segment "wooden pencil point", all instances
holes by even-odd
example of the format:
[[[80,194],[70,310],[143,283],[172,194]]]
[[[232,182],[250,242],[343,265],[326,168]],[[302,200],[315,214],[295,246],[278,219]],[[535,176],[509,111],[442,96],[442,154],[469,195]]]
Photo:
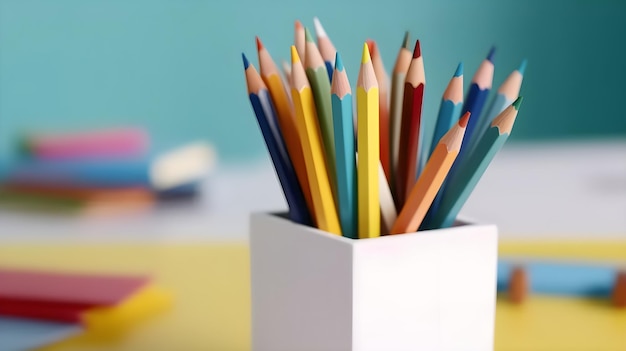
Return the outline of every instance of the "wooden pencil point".
[[[296,20],[295,23],[295,30],[302,30],[303,28],[303,27],[300,21],[298,20]]]
[[[612,295],[612,300],[615,307],[622,308],[626,308],[626,271],[618,272],[616,279],[615,284]]]
[[[520,96],[512,103],[512,106],[517,110],[519,110],[519,108],[523,100],[523,98],[524,97]]]
[[[454,74],[454,77],[459,77],[463,75],[463,68],[464,70],[463,62],[460,62],[458,65],[456,70]]]
[[[468,110],[459,120],[458,125],[462,127],[466,127],[468,123],[471,114]]]
[[[315,42],[311,33],[308,28],[305,27],[304,29],[305,33],[305,38],[306,42],[315,43]]]
[[[300,58],[298,54],[298,52],[295,46],[292,45],[291,48],[291,59],[292,63],[295,63],[300,62]]]
[[[509,285],[509,299],[512,303],[516,304],[520,304],[524,302],[528,294],[528,278],[527,273],[524,267],[519,266],[514,268],[511,274]]]
[[[493,46],[492,47],[489,52],[486,58],[486,60],[491,61],[489,62],[494,63],[494,60],[496,48],[497,47]]]
[[[517,69],[520,74],[523,75],[524,75],[527,64],[527,59],[523,59],[523,60],[520,65],[518,69]]]
[[[415,59],[421,57],[421,49],[420,42],[421,41],[417,40],[416,41],[413,53],[413,58]]]
[[[260,51],[264,48],[264,47],[259,37],[257,35],[255,38],[256,42],[257,50]]]
[[[408,49],[410,49],[409,45],[410,43],[410,35],[409,31],[406,31],[404,36],[403,38],[402,47]]]
[[[249,61],[245,55],[245,53],[242,53],[243,65],[244,63],[244,69],[247,69],[250,65]]]
[[[371,58],[368,45],[367,43],[364,43],[361,63],[363,64],[368,63],[371,59]]]

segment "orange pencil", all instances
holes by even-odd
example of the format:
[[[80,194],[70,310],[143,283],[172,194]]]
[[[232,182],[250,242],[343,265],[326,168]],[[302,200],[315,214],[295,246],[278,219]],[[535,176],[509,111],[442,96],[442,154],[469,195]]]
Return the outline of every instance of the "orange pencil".
[[[399,234],[417,231],[448,173],[459,153],[469,118],[469,111],[442,137],[425,166],[423,172],[413,187],[404,206],[391,230],[391,234]]]
[[[397,208],[402,208],[409,191],[413,186],[416,180],[417,172],[417,163],[423,96],[425,84],[424,64],[422,58],[419,39],[417,40],[415,46],[411,63],[405,81],[403,106],[400,136],[398,167],[398,171],[396,177],[396,192],[395,196]]]
[[[295,122],[295,112],[287,93],[276,65],[268,51],[263,45],[260,39],[256,36],[259,64],[261,77],[267,86],[276,109],[279,127],[290,159],[293,165],[299,183],[302,189],[309,212],[314,215],[314,209],[309,185],[301,142],[297,130]]]
[[[377,43],[373,40],[367,40],[368,46],[370,51],[372,63],[377,81],[379,86],[379,133],[380,155],[380,160],[387,180],[391,179],[390,143],[389,120],[389,77],[384,66]]]

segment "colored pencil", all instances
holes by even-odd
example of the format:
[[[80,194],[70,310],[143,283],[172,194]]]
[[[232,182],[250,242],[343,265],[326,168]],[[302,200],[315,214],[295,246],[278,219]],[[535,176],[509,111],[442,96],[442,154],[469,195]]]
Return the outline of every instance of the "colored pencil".
[[[313,214],[313,206],[303,153],[301,143],[295,123],[294,116],[295,113],[276,65],[267,49],[263,45],[261,41],[258,37],[256,39],[261,76],[268,89],[276,109],[278,124],[285,147],[288,154],[288,162],[291,162],[297,176],[298,182],[304,195],[309,213]]]
[[[292,70],[292,94],[296,115],[296,123],[302,144],[315,212],[315,218],[319,229],[327,232],[342,235],[337,212],[324,156],[323,147],[319,130],[312,90],[295,46],[291,46]]]
[[[395,197],[397,207],[401,209],[409,192],[416,180],[418,151],[423,97],[425,82],[424,65],[419,40],[417,40],[415,46],[410,66],[406,76],[404,88],[404,95],[400,139],[398,166],[398,171],[396,179],[396,192]]]
[[[454,124],[458,119],[461,111],[463,99],[463,64],[460,62],[443,95],[437,119],[437,123],[433,137],[432,144],[429,149],[428,158],[430,156],[443,136]]]
[[[318,18],[316,17],[313,18],[314,26],[317,38],[317,42],[320,53],[324,61],[329,79],[332,81],[333,71],[334,71],[335,63],[336,50],[333,44],[329,38],[326,32]]]
[[[391,93],[389,121],[390,136],[389,138],[390,148],[391,176],[388,180],[393,195],[396,196],[396,184],[399,152],[401,123],[402,119],[402,109],[404,94],[404,86],[406,75],[412,59],[412,54],[409,47],[409,32],[406,32],[393,69],[391,85]]]
[[[324,155],[332,191],[335,199],[337,195],[336,176],[336,170],[334,138],[332,115],[331,88],[325,64],[309,30],[305,28],[306,44],[305,51],[307,57],[305,62],[306,72],[313,93],[323,144]]]
[[[357,88],[357,112],[358,124],[357,139],[358,159],[357,180],[358,202],[358,226],[359,238],[371,238],[380,236],[380,213],[378,168],[379,164],[379,105],[378,101],[379,97],[378,86],[367,44],[364,42],[361,65],[358,77]]]
[[[336,53],[335,65],[331,87],[334,134],[334,138],[337,155],[336,156],[337,184],[338,192],[337,192],[339,215],[343,235],[350,238],[357,239],[357,199],[356,184],[355,143],[353,123],[353,115],[352,94],[349,81],[339,53]]]
[[[305,30],[300,21],[296,19],[295,23],[294,44],[298,52],[298,54],[304,64],[306,57],[305,53],[306,47]]]
[[[476,147],[473,153],[469,154],[467,159],[461,161],[458,166],[458,171],[450,176],[448,181],[439,206],[434,213],[433,221],[427,224],[427,228],[436,228],[449,227],[454,223],[455,219],[488,166],[492,160],[508,138],[514,124],[522,99],[520,96],[513,104],[508,107],[499,115],[494,119],[489,129],[483,136]]]
[[[397,219],[397,211],[391,191],[381,163],[379,163],[379,195],[381,219],[381,234],[389,234],[393,225]]]
[[[368,46],[370,53],[379,88],[379,134],[380,156],[381,163],[384,170],[385,177],[390,180],[391,174],[390,151],[389,136],[390,138],[389,125],[389,78],[384,66],[377,44],[374,40],[367,40]]]
[[[378,174],[379,184],[378,184],[380,207],[380,213],[381,235],[389,234],[390,231],[397,218],[397,211],[391,191],[382,167],[382,165],[379,161]],[[357,162],[358,160],[358,152],[357,154]],[[358,161],[357,163],[357,169],[358,167]]]
[[[460,150],[466,127],[470,114],[468,112],[442,137],[434,150],[421,175],[413,187],[407,200],[391,230],[391,234],[399,234],[417,231],[438,191],[443,183],[448,173]]]
[[[485,60],[483,60],[473,78],[466,98],[462,110],[462,115],[466,112],[470,112],[472,116],[468,124],[462,147],[461,154],[459,161],[464,157],[465,153],[469,151],[470,140],[475,137],[474,135],[477,125],[479,119],[493,83],[494,67],[494,61],[495,47],[492,47]]]
[[[296,173],[288,159],[288,155],[281,138],[276,132],[279,129],[271,126],[275,123],[276,118],[272,115],[276,113],[267,87],[253,65],[248,60],[244,54],[242,54],[249,97],[252,106],[268,150],[270,155],[288,205],[290,218],[295,222],[302,224],[309,225],[312,223],[311,218],[306,206],[306,202],[304,196],[297,179]]]
[[[476,143],[484,133],[493,119],[515,100],[519,95],[523,79],[523,77],[527,61],[523,60],[518,69],[514,70],[499,87],[496,95],[492,101],[490,107],[485,114],[482,114],[477,124],[475,135],[470,145],[470,152],[475,147]]]

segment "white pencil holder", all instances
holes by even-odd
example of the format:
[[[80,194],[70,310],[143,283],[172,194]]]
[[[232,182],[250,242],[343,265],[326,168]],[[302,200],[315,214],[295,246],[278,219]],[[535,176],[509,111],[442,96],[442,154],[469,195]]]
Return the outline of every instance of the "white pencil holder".
[[[496,293],[497,229],[495,225],[482,225],[463,223],[451,228],[357,240],[338,236],[313,228],[293,223],[280,214],[252,214],[251,219],[250,241],[252,304],[252,351],[382,351],[493,350]]]

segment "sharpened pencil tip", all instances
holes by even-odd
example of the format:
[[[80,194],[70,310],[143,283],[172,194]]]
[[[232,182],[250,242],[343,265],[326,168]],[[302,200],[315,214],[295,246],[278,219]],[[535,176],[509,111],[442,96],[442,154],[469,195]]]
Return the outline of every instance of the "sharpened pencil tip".
[[[294,63],[300,62],[300,58],[297,51],[296,47],[293,44],[291,47],[291,62]]]
[[[250,64],[247,58],[244,53],[242,53],[242,57],[244,66],[244,69],[247,69],[248,68]]]
[[[314,17],[313,19],[315,31],[318,38],[323,37],[327,37],[327,35],[324,28],[321,23],[318,17]]]
[[[405,31],[404,38],[403,37],[402,47],[406,49],[410,49],[409,44],[410,46],[410,35],[409,31]]]
[[[495,46],[492,46],[486,58],[486,60],[491,61],[489,62],[494,63],[494,59],[496,48]]]
[[[520,96],[512,103],[512,106],[517,110],[519,110],[519,108],[522,102],[523,98],[524,97]]]
[[[524,59],[521,63],[518,69],[518,71],[522,76],[524,75],[527,64],[527,59]]]
[[[372,53],[374,52],[375,46],[376,45],[374,41],[371,39],[367,39],[366,42],[367,43],[369,52]]]
[[[343,63],[340,56],[339,52],[336,52],[335,63],[335,70],[339,71],[343,71],[344,69]]]
[[[306,42],[310,42],[313,43],[315,42],[312,35],[309,30],[309,29],[305,27],[304,29],[305,31],[305,38]]]
[[[463,128],[465,128],[467,125],[471,114],[468,110],[459,120],[458,125]]]
[[[264,48],[264,47],[259,37],[257,36],[255,37],[256,41],[257,50],[260,51]]]
[[[416,41],[413,53],[413,59],[421,57],[421,50],[420,43],[419,39]]]
[[[295,29],[296,31],[301,30],[302,30],[303,27],[300,21],[298,20],[296,20],[295,23]]]
[[[463,75],[463,62],[460,62],[458,65],[456,70],[454,74],[454,77],[459,77]]]
[[[364,64],[370,61],[371,59],[368,45],[366,44],[368,43],[364,43],[363,48],[361,64]]]

